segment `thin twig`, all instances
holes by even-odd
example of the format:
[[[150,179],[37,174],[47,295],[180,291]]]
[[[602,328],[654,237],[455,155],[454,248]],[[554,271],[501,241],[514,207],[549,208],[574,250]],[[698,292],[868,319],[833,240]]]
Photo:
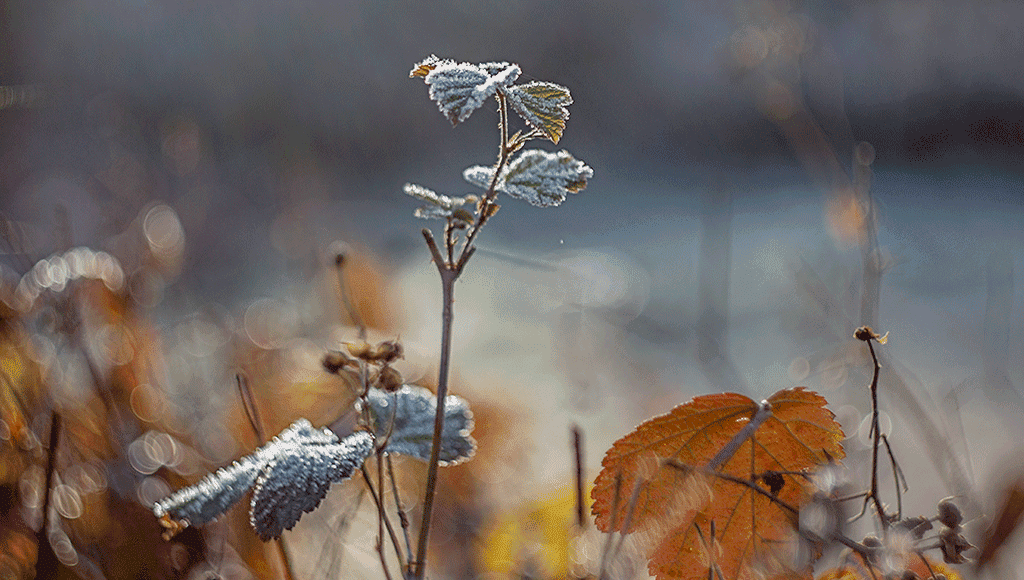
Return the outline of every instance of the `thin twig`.
[[[359,336],[360,340],[366,341],[367,331],[365,324],[352,302],[348,292],[345,280],[344,271],[347,259],[347,254],[343,251],[339,251],[335,256],[335,265],[339,288],[339,293],[342,304],[354,326],[358,327]]]
[[[800,512],[798,509],[782,500],[776,495],[759,487],[757,484],[748,480],[714,470],[707,467],[696,467],[685,464],[673,459],[667,459],[664,464],[688,474],[696,471],[728,481],[745,486],[771,500],[784,509],[796,515]]]
[[[364,463],[361,467],[361,473],[376,507],[378,508],[378,512],[382,512],[382,502],[372,482],[372,479]],[[385,513],[383,520],[384,526],[387,531],[394,546],[400,565],[404,568],[405,566],[399,546],[400,546],[397,536],[390,522]],[[382,564],[386,572],[387,566],[383,554],[381,554]]]
[[[242,373],[236,373],[236,381],[241,401],[248,420],[256,436],[258,446],[262,445],[266,441],[265,434],[261,420],[259,416],[255,399],[246,379]]]
[[[624,544],[626,534],[629,533],[638,500],[640,490],[645,481],[638,478],[634,485],[626,511],[622,526],[619,531],[619,539],[612,551],[609,559],[613,561],[617,558]]]
[[[407,554],[411,557],[413,553],[410,534],[410,523],[402,504],[397,486],[391,453],[390,455],[386,453],[385,457],[392,487],[392,492],[395,499],[396,507],[403,533],[406,546]]]
[[[261,420],[255,398],[249,385],[243,374],[236,372],[236,381],[245,412],[257,439],[257,446],[263,445],[265,441],[265,428]],[[295,580],[290,556],[282,536],[273,542],[276,547],[283,566],[285,580]]]
[[[580,427],[574,424],[572,427],[572,443],[574,452],[575,472],[576,505],[577,527],[581,530],[585,528],[586,524],[585,512],[584,487],[584,471],[582,459],[582,435]]]
[[[43,578],[56,577],[59,566],[58,561],[49,539],[50,524],[48,516],[52,498],[52,489],[56,464],[56,458],[59,447],[62,417],[58,411],[54,409],[51,416],[47,454],[47,459],[44,484],[44,493],[42,507],[42,523],[37,533],[37,547],[36,578]]]
[[[885,445],[891,464],[893,471],[894,483],[897,499],[897,509],[896,520],[902,519],[902,491],[908,491],[909,487],[906,479],[898,463],[895,458],[889,442],[887,436],[882,435],[882,441]],[[903,485],[901,486],[901,480]]]
[[[771,406],[767,400],[763,400],[760,404],[754,416],[707,464],[706,469],[711,470],[716,470],[729,461],[742,444],[753,435],[756,430],[771,414]]]
[[[870,388],[872,403],[872,424],[871,428],[873,433],[872,450],[872,458],[871,497],[873,501],[883,530],[883,534],[887,532],[890,522],[879,497],[878,484],[878,454],[881,435],[879,427],[879,411],[877,394],[878,386],[878,380],[881,367],[872,345],[872,339],[870,338],[866,341],[874,364],[873,376]]]
[[[458,273],[441,262],[436,262],[442,281],[442,336],[437,388],[437,398],[433,437],[429,462],[421,525],[418,539],[415,572],[414,577],[420,579],[424,578],[426,556],[433,505],[436,493],[437,474],[444,421],[445,403],[447,396],[448,380],[451,350],[451,340],[453,316],[454,286]],[[432,252],[437,250],[435,245]]]
[[[611,510],[611,519],[608,533],[602,550],[598,576],[596,580],[604,580],[608,561],[611,550],[611,545],[614,534],[617,528],[618,509],[621,498],[622,474],[620,472],[616,474]]]

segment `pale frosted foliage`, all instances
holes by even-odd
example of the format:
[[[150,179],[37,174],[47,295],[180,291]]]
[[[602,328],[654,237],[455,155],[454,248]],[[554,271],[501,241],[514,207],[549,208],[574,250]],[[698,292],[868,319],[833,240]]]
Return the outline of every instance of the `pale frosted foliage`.
[[[436,67],[443,64],[452,64],[453,61],[446,59],[441,59],[433,54],[423,60],[415,64],[409,75],[411,78],[416,77],[424,77],[432,71]]]
[[[452,197],[436,193],[428,188],[416,184],[406,183],[403,190],[406,194],[431,204],[416,209],[414,215],[423,219],[443,219],[454,217],[463,221],[471,221],[471,215],[464,210],[460,210],[462,205],[477,201],[476,196]]]
[[[208,475],[192,486],[183,488],[154,505],[153,512],[158,517],[168,515],[175,520],[186,522],[190,525],[202,525],[211,521],[223,514],[233,505],[253,486],[263,467],[264,463],[255,454],[243,458],[229,466]]]
[[[483,166],[472,166],[463,171],[463,175],[464,179],[471,184],[486,189],[490,186],[491,181],[494,174],[494,168]]]
[[[324,498],[331,484],[348,479],[373,450],[373,438],[368,432],[355,432],[337,443],[319,444],[310,444],[302,442],[284,442],[276,458],[269,463],[256,482],[252,500],[250,520],[259,537],[265,541],[280,536],[284,530],[293,528],[303,514],[314,510]]]
[[[386,452],[406,455],[425,461],[429,461],[432,442],[437,399],[433,392],[421,387],[406,385],[393,394],[377,389],[370,389],[367,399],[375,425],[375,432],[378,439],[382,441],[387,438]],[[458,396],[450,395],[445,399],[445,415],[439,459],[441,465],[453,465],[471,458],[475,452],[476,444],[471,435],[473,418],[467,402]]]
[[[586,187],[588,179],[593,178],[593,169],[563,150],[555,154],[540,150],[527,150],[510,163],[499,179],[496,189],[513,197],[525,200],[533,205],[543,207],[557,206],[563,202],[569,193],[577,193]],[[464,170],[464,178],[470,183],[487,188],[494,173],[494,168],[475,166]]]
[[[554,143],[558,143],[564,130],[569,114],[567,107],[573,102],[568,89],[554,83],[536,81],[520,85],[516,85],[503,89],[510,105],[531,127],[542,132],[545,137]]]
[[[203,525],[224,513],[252,487],[263,488],[270,476],[271,488],[290,476],[298,478],[308,488],[312,489],[309,478],[320,479],[325,491],[329,483],[347,478],[372,451],[372,437],[367,433],[355,433],[341,440],[329,429],[315,429],[306,419],[300,419],[268,443],[251,454],[207,476],[194,485],[182,489],[155,504],[152,510],[157,517],[167,516],[190,525]],[[294,510],[294,504],[286,503],[283,507],[287,514]],[[287,469],[297,462],[304,466],[302,470]],[[286,521],[282,516],[276,521]],[[260,532],[261,537],[267,534]]]
[[[472,64],[438,60],[430,62],[421,62],[413,71],[413,76],[418,76],[417,71],[430,69],[423,79],[430,86],[429,97],[437,103],[440,110],[454,125],[465,120],[490,97],[494,95],[500,87],[511,85],[518,77],[520,73],[519,65],[511,64],[492,74],[480,66]]]

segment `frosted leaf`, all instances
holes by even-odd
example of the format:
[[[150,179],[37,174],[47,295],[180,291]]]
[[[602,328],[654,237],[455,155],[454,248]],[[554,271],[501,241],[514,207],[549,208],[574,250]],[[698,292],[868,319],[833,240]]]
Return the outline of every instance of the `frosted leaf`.
[[[568,193],[577,193],[586,187],[588,179],[593,178],[593,169],[563,150],[557,153],[550,153],[540,150],[527,150],[510,163],[499,179],[495,189],[513,197],[525,200],[533,205],[543,207],[556,206],[564,201]],[[468,182],[485,188],[489,185],[494,169],[482,166],[473,166],[465,170],[463,176]]]
[[[388,437],[385,451],[410,456],[425,461],[430,459],[436,408],[436,395],[427,389],[405,384],[401,389],[392,394],[371,387],[367,398],[375,425],[375,434],[380,441]],[[453,465],[471,458],[477,445],[471,435],[473,418],[467,402],[459,396],[449,395],[445,400],[445,419],[439,458],[442,465]]]
[[[253,486],[265,463],[254,454],[243,458],[229,466],[208,475],[195,484],[181,489],[154,505],[153,512],[158,518],[167,515],[175,520],[185,522],[189,525],[203,525],[215,519],[224,513],[233,505]]]
[[[322,501],[332,483],[347,480],[373,450],[373,438],[368,432],[355,432],[339,442],[323,444],[311,444],[304,442],[283,442],[277,457],[269,463],[256,482],[251,505],[250,521],[260,538],[265,541],[280,536],[285,529],[292,529],[304,513],[313,511]]]
[[[316,429],[306,419],[299,419],[267,444],[229,466],[208,475],[194,485],[182,489],[155,504],[152,510],[157,517],[167,516],[190,525],[203,525],[223,514],[253,486],[262,487],[261,483],[270,473],[289,474],[287,466],[308,461],[312,467],[321,466],[320,470],[311,469],[305,477],[305,487],[312,489],[309,478],[328,478],[323,481],[324,490],[332,482],[348,477],[352,470],[349,465],[359,466],[372,450],[372,437],[366,433],[356,433],[339,442],[338,437],[328,428]],[[278,475],[273,481],[278,482],[282,476]],[[266,515],[259,520],[266,521]]]
[[[437,193],[423,186],[407,183],[403,189],[406,194],[431,204],[416,209],[414,215],[419,218],[426,219],[446,219],[452,217],[465,222],[472,222],[472,216],[467,211],[460,209],[463,205],[477,201],[477,197],[472,195],[461,197],[451,197]]]
[[[432,61],[427,64],[421,63],[413,71],[415,77],[418,70],[434,67],[424,76],[424,81],[430,86],[429,95],[438,105],[439,109],[454,125],[463,121],[497,91],[499,86],[510,86],[518,77],[520,73],[519,65],[511,64],[493,74],[477,65],[466,63],[456,63],[449,61]]]
[[[416,63],[410,73],[410,78],[419,77],[424,77],[441,64],[450,64],[454,62],[447,59],[441,59],[433,54],[418,63]]]
[[[543,133],[546,138],[557,144],[564,130],[569,113],[567,108],[573,101],[567,88],[553,83],[536,81],[521,85],[516,85],[503,89],[512,107],[530,126]]]
[[[485,63],[480,63],[478,66],[489,74],[491,75],[495,75],[509,67],[511,63],[505,62],[487,62]]]
[[[486,189],[490,186],[491,180],[494,174],[494,167],[478,166],[472,166],[463,171],[463,175],[464,179],[471,184]]]

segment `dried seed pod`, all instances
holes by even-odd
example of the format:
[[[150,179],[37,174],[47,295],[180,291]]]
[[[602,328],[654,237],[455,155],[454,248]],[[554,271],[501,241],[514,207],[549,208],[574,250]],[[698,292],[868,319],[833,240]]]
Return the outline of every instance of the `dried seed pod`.
[[[907,517],[896,524],[896,527],[904,529],[910,532],[915,538],[919,540],[923,538],[925,532],[932,529],[933,526],[930,519],[923,516]]]
[[[371,353],[372,347],[365,341],[354,343],[344,343],[350,355],[358,359],[366,360]]]
[[[950,564],[964,564],[967,560],[962,553],[974,547],[964,536],[957,531],[951,528],[946,528],[940,532],[940,547],[943,553],[944,562]]]
[[[366,357],[370,361],[388,364],[398,359],[403,358],[403,346],[396,340],[391,341],[384,341],[373,347]]]
[[[874,535],[868,535],[863,538],[862,543],[865,546],[869,548],[880,548],[882,544],[880,539]]]
[[[957,529],[963,521],[963,517],[961,512],[957,505],[953,502],[953,497],[948,497],[941,500],[938,505],[938,520],[947,527],[953,529]]]
[[[358,367],[358,362],[347,354],[341,351],[329,351],[322,360],[322,364],[325,370],[333,374],[338,374],[341,369],[347,366]]]
[[[388,366],[383,366],[375,377],[375,381],[383,391],[392,392],[396,391],[402,387],[404,383],[404,379],[398,371],[392,367]]]

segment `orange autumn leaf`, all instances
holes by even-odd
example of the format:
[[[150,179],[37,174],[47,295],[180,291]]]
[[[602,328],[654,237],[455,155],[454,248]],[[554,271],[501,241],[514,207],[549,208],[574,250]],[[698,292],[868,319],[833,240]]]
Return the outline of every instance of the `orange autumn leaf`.
[[[761,406],[744,395],[729,393],[698,397],[644,423],[614,444],[606,454],[592,494],[597,527],[606,532],[621,528],[627,519],[631,521],[624,533],[640,531],[653,540],[648,571],[660,579],[707,578],[708,566],[717,565],[727,580],[750,577],[753,571],[781,573],[791,560],[794,515],[769,498],[741,484],[718,477],[700,477],[666,464],[666,460],[701,470],[752,421]],[[843,433],[822,396],[800,388],[780,391],[767,400],[772,412],[716,471],[727,476],[755,482],[768,493],[770,486],[765,481],[766,472],[774,485],[777,498],[788,506],[799,507],[809,496],[807,480],[794,472],[810,471],[832,458],[841,460]],[[635,488],[636,501],[628,518],[629,507]],[[713,540],[710,533],[712,521],[716,526]]]

